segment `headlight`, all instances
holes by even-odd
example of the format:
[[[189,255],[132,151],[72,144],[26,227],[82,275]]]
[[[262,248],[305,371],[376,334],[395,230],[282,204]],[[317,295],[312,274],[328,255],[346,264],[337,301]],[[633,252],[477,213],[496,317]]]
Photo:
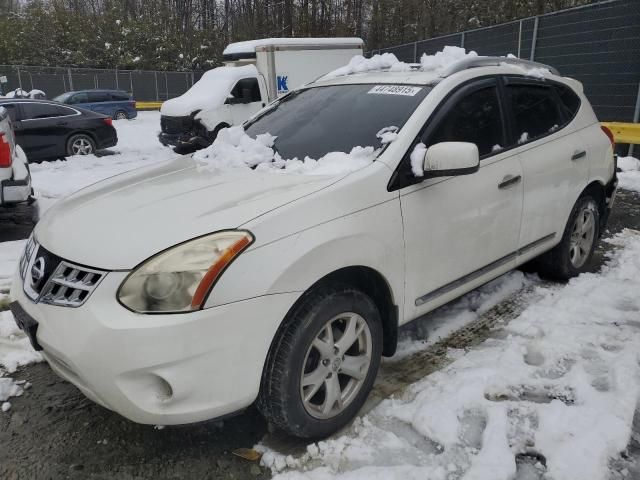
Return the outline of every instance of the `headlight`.
[[[185,312],[201,309],[216,281],[232,261],[253,242],[254,238],[248,231],[223,231],[194,239],[170,248],[152,257],[141,264],[124,280],[117,293],[118,300],[130,310],[141,313],[156,313]]]

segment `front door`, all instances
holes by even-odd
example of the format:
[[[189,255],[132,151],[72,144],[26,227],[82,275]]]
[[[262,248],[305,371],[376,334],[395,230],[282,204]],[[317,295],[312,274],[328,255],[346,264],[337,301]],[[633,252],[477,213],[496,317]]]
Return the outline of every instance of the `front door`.
[[[500,99],[495,79],[477,81],[463,86],[440,107],[425,128],[421,139],[427,147],[443,141],[462,141],[474,143],[478,146],[481,162],[480,170],[474,174],[430,179],[401,189],[400,196],[405,238],[406,275],[405,308],[407,319],[414,318],[514,267],[519,235],[523,198],[523,174],[518,156],[503,150],[506,138]]]

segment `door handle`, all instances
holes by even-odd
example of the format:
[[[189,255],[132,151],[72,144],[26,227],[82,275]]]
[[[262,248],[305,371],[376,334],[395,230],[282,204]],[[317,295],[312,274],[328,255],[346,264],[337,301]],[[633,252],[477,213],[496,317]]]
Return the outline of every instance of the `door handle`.
[[[517,176],[510,175],[506,175],[503,179],[498,185],[499,190],[500,189],[505,189],[513,185],[518,184],[521,180],[521,175],[515,175]]]
[[[586,151],[582,150],[583,151],[575,151],[572,156],[571,159],[573,161],[580,159],[586,156]]]
[[[57,121],[56,126],[64,126],[68,125],[68,122],[66,122],[60,121],[62,122],[58,122]]]

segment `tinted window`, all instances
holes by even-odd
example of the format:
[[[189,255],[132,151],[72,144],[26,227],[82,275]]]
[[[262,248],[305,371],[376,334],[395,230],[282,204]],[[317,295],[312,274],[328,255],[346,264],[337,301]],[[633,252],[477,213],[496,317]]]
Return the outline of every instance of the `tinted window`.
[[[502,122],[497,91],[495,86],[474,91],[460,100],[451,107],[446,115],[440,122],[427,141],[427,146],[442,142],[456,141],[473,143],[477,145],[480,156],[487,155],[505,146]]]
[[[546,135],[555,131],[565,123],[552,87],[548,86],[522,85],[508,85],[507,90],[511,103],[515,123],[514,127],[518,143],[523,143]]]
[[[68,103],[73,104],[84,103],[88,103],[88,94],[85,92],[81,93],[78,93],[71,96],[68,102]]]
[[[262,115],[246,127],[247,134],[254,137],[258,134],[269,133],[276,135],[275,146],[282,157],[290,159],[295,157],[302,159],[306,156],[317,159],[330,152],[349,152],[356,146],[381,146],[380,140],[376,135],[382,128],[394,126],[401,128],[416,108],[430,91],[432,87],[421,86],[385,85],[379,86],[370,85],[341,85],[311,88],[289,94],[276,103]]]
[[[4,104],[0,104],[0,107],[2,107],[6,109],[11,119],[14,123],[17,119],[17,109],[15,104],[11,104],[3,103]]]
[[[91,103],[102,102],[111,101],[111,96],[106,92],[88,92],[87,94],[88,98],[88,102]]]
[[[260,92],[258,81],[256,78],[246,78],[238,81],[232,90],[231,94],[235,98],[239,99],[243,99],[249,102],[257,102],[261,101],[261,97]]]
[[[127,94],[123,92],[111,92],[110,95],[111,99],[115,101],[126,101],[130,100],[130,96]]]
[[[21,103],[21,106],[25,119],[34,119],[56,117],[70,114],[63,107],[59,107],[51,104],[29,103]]]
[[[572,119],[576,114],[580,106],[580,98],[575,93],[572,89],[564,85],[555,85],[554,87],[556,90],[561,101],[561,107],[564,109],[567,119]]]

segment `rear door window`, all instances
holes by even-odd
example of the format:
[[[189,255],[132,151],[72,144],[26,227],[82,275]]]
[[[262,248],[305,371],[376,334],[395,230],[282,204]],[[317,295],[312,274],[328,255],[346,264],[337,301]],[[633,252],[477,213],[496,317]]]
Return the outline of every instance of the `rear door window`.
[[[91,103],[98,103],[102,102],[111,101],[111,96],[106,92],[88,92],[88,102]]]
[[[75,94],[70,98],[68,103],[72,104],[87,103],[89,102],[88,98],[88,94],[85,92],[81,92],[83,93],[79,93]]]
[[[468,142],[476,144],[481,158],[502,149],[504,145],[504,132],[497,89],[494,85],[474,91],[465,96],[452,105],[447,107],[448,113],[438,124],[435,130],[429,137],[426,143],[427,146],[442,142]]]
[[[577,113],[580,107],[581,101],[579,97],[569,86],[556,84],[554,87],[559,97],[561,102],[560,106],[564,111],[566,119],[573,119]]]
[[[23,115],[25,120],[30,120],[48,118],[57,117],[70,114],[65,112],[66,108],[51,104],[30,103],[26,102],[21,104]]]
[[[111,92],[110,94],[111,100],[116,101],[126,101],[130,100],[130,98],[128,94],[120,92]]]
[[[517,84],[508,84],[506,88],[514,124],[515,140],[517,144],[523,144],[551,134],[564,126],[566,122],[553,86],[549,85]]]

